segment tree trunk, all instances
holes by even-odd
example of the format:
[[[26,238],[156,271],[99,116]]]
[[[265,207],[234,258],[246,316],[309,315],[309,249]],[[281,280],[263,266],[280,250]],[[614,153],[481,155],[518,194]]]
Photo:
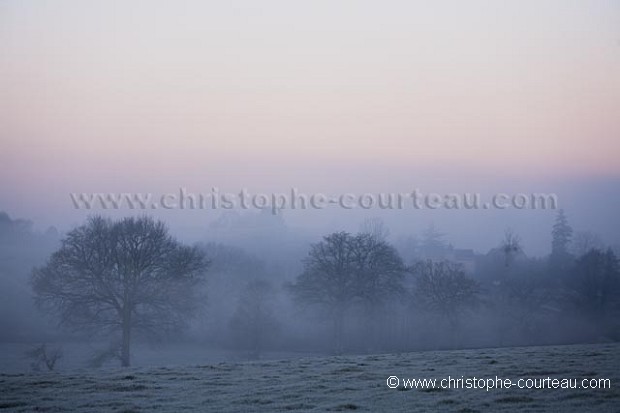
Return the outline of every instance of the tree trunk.
[[[121,359],[121,363],[122,367],[130,367],[130,346],[131,324],[131,310],[127,308],[123,311],[122,330],[122,336]]]

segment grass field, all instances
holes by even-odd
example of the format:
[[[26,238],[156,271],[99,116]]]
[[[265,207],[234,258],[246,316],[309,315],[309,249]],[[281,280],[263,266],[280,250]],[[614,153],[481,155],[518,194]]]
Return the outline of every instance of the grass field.
[[[115,369],[34,374],[5,373],[0,375],[0,410],[9,411],[150,412],[204,411],[223,412],[286,411],[333,411],[418,412],[431,411],[468,413],[490,411],[551,412],[620,412],[620,344],[615,344],[486,349],[357,356],[321,357],[267,361]],[[610,379],[612,388],[586,389],[455,389],[403,389],[402,379],[416,378],[441,379],[449,376],[453,378],[467,377],[512,379],[547,378],[597,379]],[[386,381],[389,376],[398,376],[401,383],[396,389],[388,388]]]

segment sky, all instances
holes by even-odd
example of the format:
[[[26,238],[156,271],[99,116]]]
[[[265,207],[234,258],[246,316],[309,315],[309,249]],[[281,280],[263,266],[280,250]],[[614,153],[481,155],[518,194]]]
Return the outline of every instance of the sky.
[[[590,226],[612,238],[618,235],[618,226],[610,225],[618,198],[620,139],[620,1],[310,1],[0,1],[0,210],[47,225],[65,228],[80,222],[85,214],[72,208],[69,192],[171,192],[182,186],[200,192],[214,186],[228,190],[283,191],[294,186],[308,192],[406,191],[416,187],[429,191],[557,191],[569,202],[564,206],[580,227]],[[536,227],[551,224],[553,213],[510,215],[487,214],[494,231],[500,234],[505,223]],[[295,225],[325,228],[341,219],[343,211],[292,216]],[[463,234],[479,226],[486,216],[480,212],[470,224],[459,214],[430,217]],[[211,217],[177,214],[168,218],[180,228],[195,227],[196,217],[207,222]],[[549,240],[526,228],[529,239],[540,252]],[[391,220],[395,225],[408,218],[401,214]],[[455,234],[460,244],[476,241]]]

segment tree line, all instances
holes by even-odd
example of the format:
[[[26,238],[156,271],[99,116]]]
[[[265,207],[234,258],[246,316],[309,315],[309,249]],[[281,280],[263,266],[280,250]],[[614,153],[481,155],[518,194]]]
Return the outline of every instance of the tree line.
[[[305,349],[316,348],[334,353],[387,351],[491,345],[532,344],[620,339],[618,320],[620,309],[620,273],[618,259],[613,251],[583,240],[578,256],[569,247],[576,241],[566,215],[561,210],[552,229],[552,253],[546,258],[527,258],[517,233],[507,230],[501,243],[487,254],[476,256],[474,271],[441,252],[447,249],[436,229],[429,228],[421,245],[403,244],[398,248],[387,241],[388,230],[378,221],[367,221],[358,234],[337,231],[310,245],[300,273],[277,284],[259,262],[237,250],[212,244],[187,246],[172,237],[164,224],[149,217],[128,217],[116,221],[98,216],[69,232],[47,262],[33,271],[32,286],[38,308],[55,316],[61,325],[79,333],[112,338],[110,347],[102,357],[117,358],[123,367],[131,365],[131,347],[135,337],[163,337],[192,325],[192,317],[204,310],[215,315],[209,329],[227,345],[249,351],[254,358],[273,348]],[[242,282],[232,276],[237,270],[247,274]],[[210,273],[229,275],[210,279]]]

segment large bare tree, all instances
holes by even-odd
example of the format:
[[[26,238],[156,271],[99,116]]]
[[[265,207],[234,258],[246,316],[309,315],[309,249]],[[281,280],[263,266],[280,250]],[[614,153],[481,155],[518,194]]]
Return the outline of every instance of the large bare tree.
[[[45,266],[34,270],[32,279],[37,305],[58,315],[61,323],[78,331],[108,334],[120,334],[120,357],[122,366],[130,366],[130,345],[133,332],[159,333],[180,328],[184,325],[199,303],[197,284],[202,281],[202,276],[208,265],[203,253],[196,248],[183,245],[170,236],[165,225],[148,217],[128,218],[114,221],[100,217],[93,217],[85,224],[69,232],[62,242],[60,249],[53,254]]]

